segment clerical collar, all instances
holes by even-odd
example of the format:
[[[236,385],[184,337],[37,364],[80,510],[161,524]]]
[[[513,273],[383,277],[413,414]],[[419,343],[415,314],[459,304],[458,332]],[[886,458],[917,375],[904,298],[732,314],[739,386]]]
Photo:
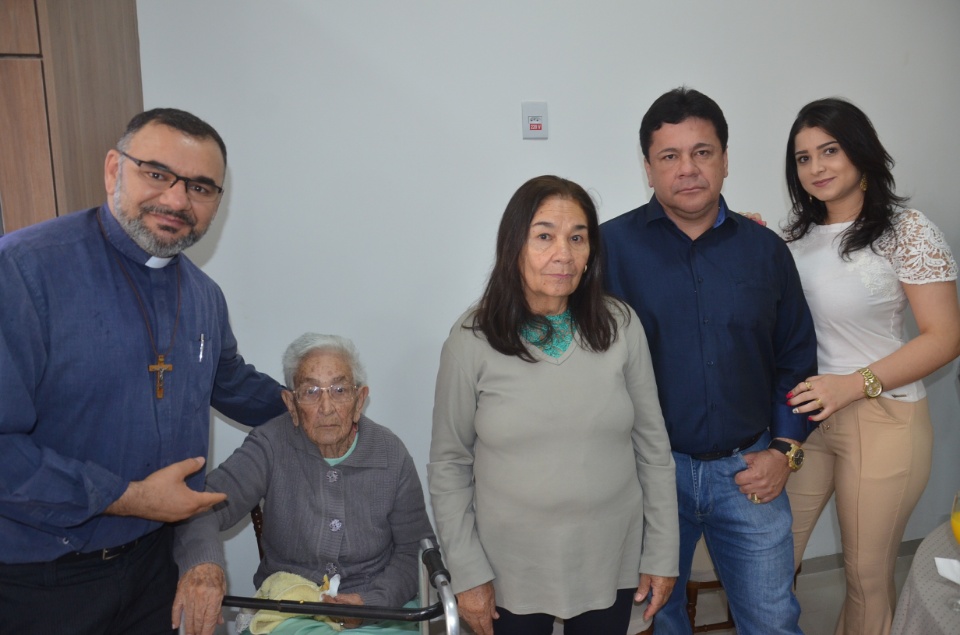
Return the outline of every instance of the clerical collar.
[[[151,256],[146,262],[145,265],[150,268],[156,269],[160,269],[164,267],[170,263],[173,259],[173,257],[163,258],[155,256]]]

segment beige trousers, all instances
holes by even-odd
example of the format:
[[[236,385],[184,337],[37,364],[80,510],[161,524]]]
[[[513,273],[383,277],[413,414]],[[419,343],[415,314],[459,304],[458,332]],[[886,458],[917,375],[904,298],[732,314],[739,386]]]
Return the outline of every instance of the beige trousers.
[[[913,403],[881,398],[858,400],[825,420],[804,443],[805,461],[801,470],[790,476],[786,486],[794,518],[795,563],[799,563],[818,518],[830,497],[835,491],[845,570],[846,595],[836,631],[837,635],[889,635],[896,596],[893,576],[897,554],[907,522],[927,483],[931,467],[933,434],[926,399]]]

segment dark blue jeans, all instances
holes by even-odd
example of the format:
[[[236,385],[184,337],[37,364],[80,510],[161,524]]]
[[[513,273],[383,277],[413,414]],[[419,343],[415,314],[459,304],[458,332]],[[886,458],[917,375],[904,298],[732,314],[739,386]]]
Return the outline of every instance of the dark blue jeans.
[[[654,618],[655,635],[686,635],[692,632],[685,608],[687,600],[685,587],[690,575],[695,545],[703,534],[728,599],[738,633],[742,635],[796,635],[802,633],[798,624],[800,608],[792,589],[794,571],[791,511],[785,490],[773,501],[763,504],[752,504],[733,481],[736,474],[747,468],[743,454],[766,449],[771,439],[766,432],[753,446],[728,458],[711,461],[699,461],[686,454],[672,453],[676,463],[680,529],[679,577],[667,603]]]
[[[178,580],[178,570],[172,558],[172,528],[165,527],[146,538],[130,551],[110,560],[90,559],[73,562],[54,562],[27,564],[0,564],[0,634],[61,635],[66,633],[84,635],[170,634],[172,606]]]

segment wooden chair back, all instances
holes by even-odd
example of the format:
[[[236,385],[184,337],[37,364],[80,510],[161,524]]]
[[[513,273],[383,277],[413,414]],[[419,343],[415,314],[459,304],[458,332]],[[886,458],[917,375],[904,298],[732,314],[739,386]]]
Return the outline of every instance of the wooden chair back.
[[[262,545],[263,515],[260,505],[258,503],[251,511],[251,518],[255,533],[260,560],[264,558],[264,553]]]

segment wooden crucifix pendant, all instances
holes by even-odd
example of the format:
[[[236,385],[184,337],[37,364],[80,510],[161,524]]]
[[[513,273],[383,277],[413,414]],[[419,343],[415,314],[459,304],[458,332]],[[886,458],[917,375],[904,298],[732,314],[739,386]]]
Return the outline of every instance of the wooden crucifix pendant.
[[[158,355],[157,363],[148,366],[148,371],[152,373],[156,372],[156,397],[161,400],[164,396],[164,371],[173,371],[173,365],[164,363],[164,355]]]

